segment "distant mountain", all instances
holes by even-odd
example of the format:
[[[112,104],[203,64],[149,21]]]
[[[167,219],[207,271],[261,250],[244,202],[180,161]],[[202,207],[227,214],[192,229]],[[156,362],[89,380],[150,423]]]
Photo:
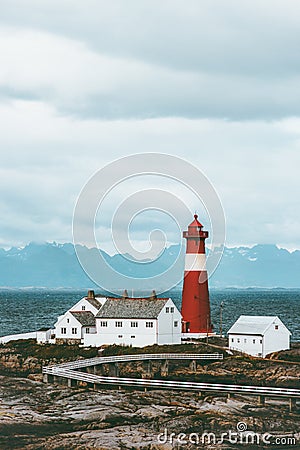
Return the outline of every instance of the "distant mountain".
[[[285,249],[279,248],[275,245],[256,245],[251,248],[245,247],[225,248],[222,259],[216,271],[211,278],[211,285],[218,287],[269,287],[300,288],[300,251],[298,250],[291,252]]]
[[[72,288],[85,288],[94,286],[79,264],[73,245],[69,243],[62,244],[52,243],[31,243],[23,248],[12,248],[8,250],[0,249],[0,286],[11,287],[42,287],[55,288],[59,287]],[[219,266],[210,280],[210,286],[219,288],[234,287],[265,287],[300,288],[300,251],[289,252],[274,245],[257,245],[251,248],[246,247],[226,248]],[[165,271],[176,259],[181,248],[175,245],[165,249],[159,258],[154,262],[142,264],[127,256],[118,254],[113,256],[101,251],[104,258],[115,270],[129,276],[133,275],[139,278],[145,278],[153,276]],[[81,247],[89,260],[93,261],[98,250]],[[149,289],[156,288],[152,284],[150,279],[148,285],[143,282],[142,288]],[[184,263],[183,258],[179,265],[179,278],[183,270]],[[126,286],[112,286],[118,289],[126,288]]]

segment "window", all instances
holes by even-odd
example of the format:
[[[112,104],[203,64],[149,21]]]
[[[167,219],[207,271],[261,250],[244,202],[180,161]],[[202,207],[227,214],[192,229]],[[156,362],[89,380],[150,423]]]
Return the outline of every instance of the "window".
[[[167,307],[166,308],[166,313],[169,313],[169,309],[171,308]]]
[[[237,338],[237,343],[240,343],[240,340],[241,339]]]
[[[247,343],[247,339],[245,337],[244,342],[245,343]]]
[[[153,328],[153,322],[146,322],[146,328]]]
[[[124,324],[120,321],[116,321],[115,323],[115,327],[122,327],[123,325]]]
[[[122,338],[124,336],[122,335],[118,335],[118,338]]]
[[[69,323],[69,318],[67,318],[67,323]]]
[[[234,342],[234,338],[233,339],[232,337],[231,342]]]
[[[86,306],[84,305],[82,305],[82,311],[85,311],[86,310]]]
[[[135,338],[136,337],[132,335],[131,338]]]
[[[256,340],[254,338],[253,340],[253,344],[255,344]]]
[[[77,334],[77,328],[72,328],[72,334]]]
[[[279,328],[279,326],[277,325],[275,325],[275,330],[278,330]]]
[[[262,338],[261,340],[260,338],[260,344],[264,343],[263,342]]]
[[[171,313],[174,313],[174,307],[171,307],[170,310]]]
[[[90,328],[87,327],[86,329],[86,333],[89,334],[90,332]]]
[[[107,327],[108,325],[107,321],[100,321],[100,327]]]
[[[178,321],[174,321],[174,327],[178,327]]]
[[[66,328],[61,328],[61,334],[66,334]]]
[[[131,327],[133,327],[137,328],[138,326],[138,322],[131,322]]]

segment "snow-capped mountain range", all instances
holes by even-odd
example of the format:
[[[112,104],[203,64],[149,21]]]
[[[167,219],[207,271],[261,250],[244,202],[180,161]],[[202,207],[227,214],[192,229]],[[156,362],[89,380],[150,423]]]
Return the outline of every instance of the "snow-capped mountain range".
[[[93,287],[93,284],[81,267],[77,259],[73,244],[69,243],[62,244],[52,243],[31,243],[23,248],[12,248],[8,250],[0,249],[0,287],[25,287],[30,286],[55,288],[59,287],[72,288],[80,288]],[[245,247],[225,248],[223,256],[218,268],[210,279],[210,286],[219,288],[238,287],[265,287],[300,288],[300,250],[291,252],[273,245],[257,245],[251,248]],[[156,261],[145,264],[140,264],[127,256],[118,254],[111,256],[101,250],[104,258],[113,268],[126,275],[134,274],[135,277],[150,277],[167,269],[177,256],[179,252],[179,246],[174,245],[166,249]],[[93,258],[97,249],[83,248],[89,258]],[[148,286],[143,284],[144,289],[153,289],[150,278]],[[121,289],[127,286],[115,286]],[[182,260],[182,270],[185,265]]]

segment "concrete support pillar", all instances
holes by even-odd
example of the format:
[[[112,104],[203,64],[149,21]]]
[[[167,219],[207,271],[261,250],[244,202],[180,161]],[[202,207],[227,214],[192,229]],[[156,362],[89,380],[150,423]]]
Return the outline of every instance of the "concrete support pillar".
[[[77,387],[78,383],[77,380],[76,380],[69,378],[71,379],[67,379],[67,384],[69,388],[73,387]]]
[[[151,378],[152,376],[152,361],[150,360],[148,361],[146,361],[146,371],[147,377]]]
[[[118,363],[112,363],[110,364],[109,365],[109,376],[114,377],[119,377],[119,367]]]
[[[264,406],[265,404],[265,396],[261,395],[259,395],[258,398],[258,405],[260,406]]]
[[[192,360],[189,367],[192,372],[196,372],[197,370],[197,362],[196,360]]]
[[[296,409],[296,399],[294,398],[289,398],[289,411],[292,412]]]
[[[168,376],[169,372],[169,362],[170,361],[166,360],[162,363],[161,368],[161,376]]]
[[[51,381],[50,382],[50,378],[49,374],[45,373],[43,375],[43,382],[46,383],[50,383]]]
[[[227,399],[231,399],[233,396],[233,394],[231,393],[227,393]]]

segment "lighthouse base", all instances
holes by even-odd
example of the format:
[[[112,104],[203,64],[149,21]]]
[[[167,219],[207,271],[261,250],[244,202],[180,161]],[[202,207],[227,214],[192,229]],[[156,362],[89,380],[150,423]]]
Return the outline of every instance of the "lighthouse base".
[[[212,332],[206,333],[206,332],[204,333],[182,333],[181,338],[182,340],[193,339],[203,339],[207,337],[207,336],[210,337],[216,336],[216,333]]]

